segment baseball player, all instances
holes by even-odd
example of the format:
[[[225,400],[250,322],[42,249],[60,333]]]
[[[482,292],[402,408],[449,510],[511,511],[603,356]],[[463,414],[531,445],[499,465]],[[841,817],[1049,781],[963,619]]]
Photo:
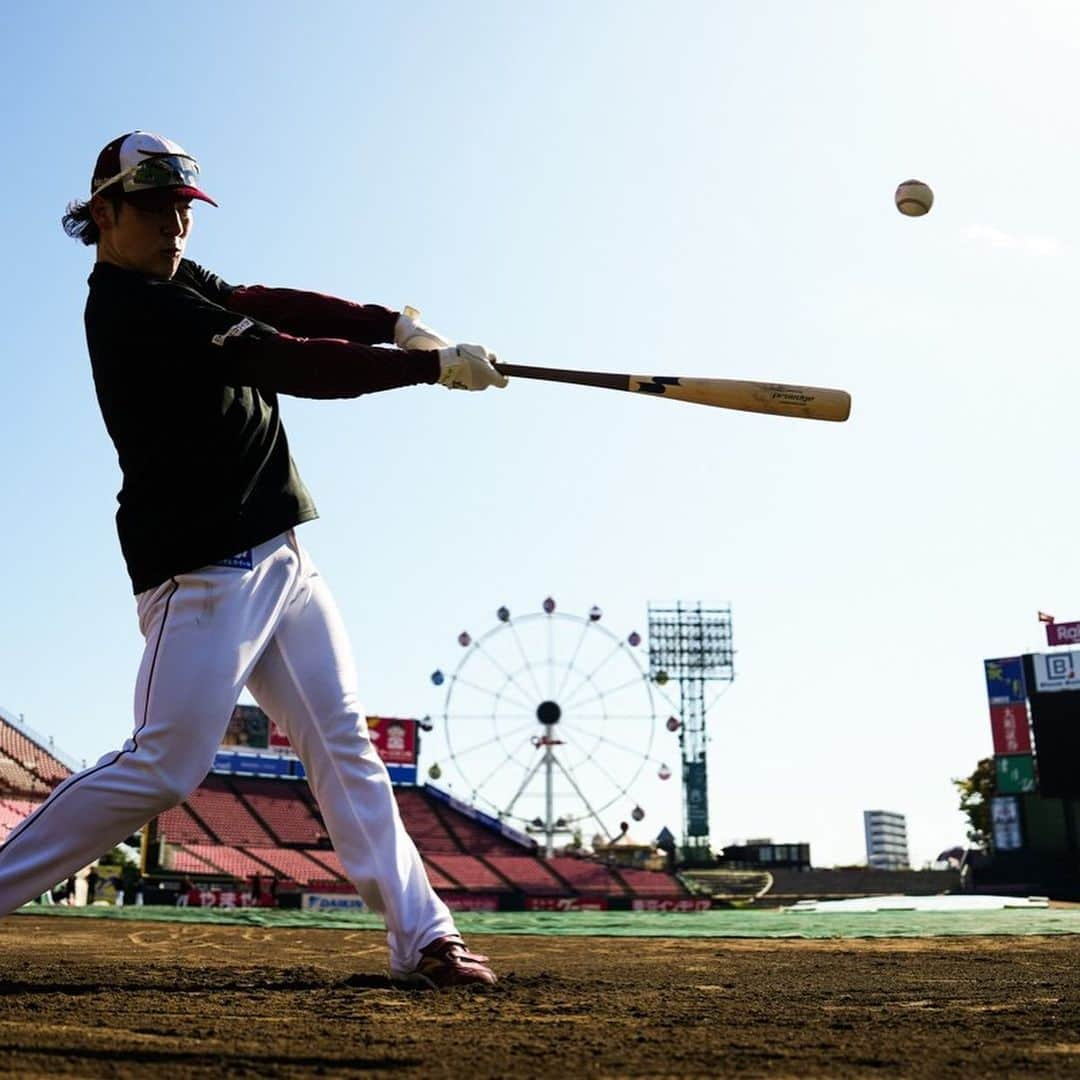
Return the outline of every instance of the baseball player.
[[[336,850],[363,900],[386,919],[392,976],[404,983],[430,987],[496,983],[486,959],[467,950],[400,820],[387,772],[369,740],[350,645],[330,591],[293,529],[318,515],[293,462],[279,411],[279,395],[337,399],[423,383],[473,391],[506,384],[485,347],[450,343],[405,312],[289,289],[233,286],[184,257],[195,200],[216,205],[199,187],[197,162],[175,142],[138,130],[110,141],[96,160],[89,201],[72,203],[64,217],[65,232],[97,250],[84,317],[97,398],[123,474],[116,522],[146,644],[134,691],[134,732],[121,748],[61,784],[38,810],[12,831],[0,850],[0,913],[8,913],[129,836],[153,816],[184,800],[208,772],[243,687],[284,730],[302,760]]]

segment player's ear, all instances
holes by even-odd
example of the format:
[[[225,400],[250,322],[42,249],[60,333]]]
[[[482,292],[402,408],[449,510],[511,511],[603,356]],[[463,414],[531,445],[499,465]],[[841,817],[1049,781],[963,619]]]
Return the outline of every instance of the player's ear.
[[[94,196],[90,203],[90,215],[100,231],[104,231],[115,226],[119,211],[119,203],[115,203],[101,196]]]

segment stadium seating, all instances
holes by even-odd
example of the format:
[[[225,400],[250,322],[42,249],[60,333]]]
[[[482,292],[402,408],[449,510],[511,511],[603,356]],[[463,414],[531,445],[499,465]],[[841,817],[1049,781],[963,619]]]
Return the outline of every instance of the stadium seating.
[[[156,827],[174,853],[166,863],[174,872],[212,876],[226,874],[245,880],[256,874],[310,888],[342,886],[348,879],[338,854],[327,847],[328,840],[305,786],[294,780],[211,774],[185,804],[161,814]],[[448,895],[466,893],[503,894],[513,906],[531,897],[602,898],[612,901],[684,899],[688,894],[678,880],[664,873],[633,868],[614,870],[591,858],[564,856],[546,859],[420,788],[398,787],[394,790],[403,820],[419,850],[434,888]],[[4,828],[8,816],[0,816],[0,834]]]
[[[159,834],[168,842],[182,844],[191,843],[212,844],[215,840],[207,831],[191,814],[183,804],[169,809],[159,816],[158,823]]]
[[[71,774],[71,769],[64,765],[43,746],[0,718],[0,760],[7,759],[21,767],[23,772],[42,783],[46,792]],[[39,790],[35,788],[19,790]]]
[[[509,855],[517,855],[522,852],[522,848],[492,829],[486,827],[449,806],[439,806],[443,819],[462,850],[474,855],[502,854]]]
[[[431,854],[427,861],[438,870],[447,874],[460,883],[463,888],[470,890],[497,891],[509,891],[509,886],[478,858],[473,856],[446,854],[440,852]]]
[[[9,833],[25,816],[0,800],[0,842],[4,841]]]
[[[272,846],[275,842],[273,838],[232,790],[224,777],[210,775],[188,798],[186,805],[211,831],[220,843],[227,845]]]
[[[635,896],[652,899],[682,898],[689,895],[676,878],[658,871],[635,868],[620,868],[616,871]]]
[[[420,789],[400,788],[395,792],[402,819],[408,831],[419,849],[426,853],[461,853],[462,849]]]
[[[34,800],[11,797],[6,797],[0,800],[0,804],[4,805],[17,813],[23,818],[34,812],[41,804],[41,800]]]
[[[178,873],[206,875],[220,873],[220,869],[212,864],[207,862],[181,847],[177,847],[172,850],[172,856],[169,862],[169,868]]]
[[[565,856],[557,856],[547,860],[547,865],[570,885],[576,892],[595,895],[621,896],[626,894],[626,890],[604,865],[584,859]]]
[[[332,877],[347,880],[347,875],[339,857],[334,850],[308,850],[303,853],[331,872]]]
[[[316,818],[304,796],[305,784],[252,778],[234,781],[234,786],[244,803],[252,809],[282,844],[314,845],[326,840],[326,830],[322,823]]]
[[[533,856],[523,855],[502,855],[488,854],[484,859],[490,866],[524,893],[531,895],[565,895],[567,887],[551,873],[543,861]]]
[[[14,760],[0,758],[0,791],[8,791],[23,794],[36,794],[47,795],[51,789],[51,785],[47,784]]]
[[[272,847],[246,849],[249,855],[274,868],[278,876],[305,886],[313,881],[325,881],[333,878],[325,867],[309,858],[302,852],[292,849]]]
[[[437,868],[430,860],[425,860],[425,867],[430,883],[436,891],[452,891],[457,890],[462,887],[456,882],[452,880],[444,873]]]
[[[246,879],[256,875],[264,877],[275,876],[266,865],[245,852],[227,845],[214,845],[190,844],[179,850],[185,850],[196,858],[231,876]]]
[[[0,844],[4,841],[10,833],[12,829],[37,809],[41,802],[15,798],[0,799]]]

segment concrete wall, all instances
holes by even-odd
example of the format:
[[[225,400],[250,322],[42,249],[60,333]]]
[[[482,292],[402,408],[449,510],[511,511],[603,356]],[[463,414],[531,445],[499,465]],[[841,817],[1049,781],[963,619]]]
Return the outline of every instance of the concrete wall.
[[[954,870],[924,871],[911,870],[905,871],[874,870],[867,868],[837,869],[812,869],[808,871],[777,869],[771,870],[774,881],[772,888],[758,903],[767,904],[772,901],[788,902],[803,898],[874,896],[897,894],[912,895],[931,895],[960,890],[960,873]]]

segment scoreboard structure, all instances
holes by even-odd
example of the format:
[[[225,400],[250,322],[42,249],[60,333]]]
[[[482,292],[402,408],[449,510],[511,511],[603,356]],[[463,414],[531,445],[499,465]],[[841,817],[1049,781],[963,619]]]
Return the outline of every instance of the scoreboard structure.
[[[990,803],[994,851],[1060,855],[1073,861],[1080,856],[1080,652],[1062,651],[984,660],[984,664],[996,773],[996,791]]]

